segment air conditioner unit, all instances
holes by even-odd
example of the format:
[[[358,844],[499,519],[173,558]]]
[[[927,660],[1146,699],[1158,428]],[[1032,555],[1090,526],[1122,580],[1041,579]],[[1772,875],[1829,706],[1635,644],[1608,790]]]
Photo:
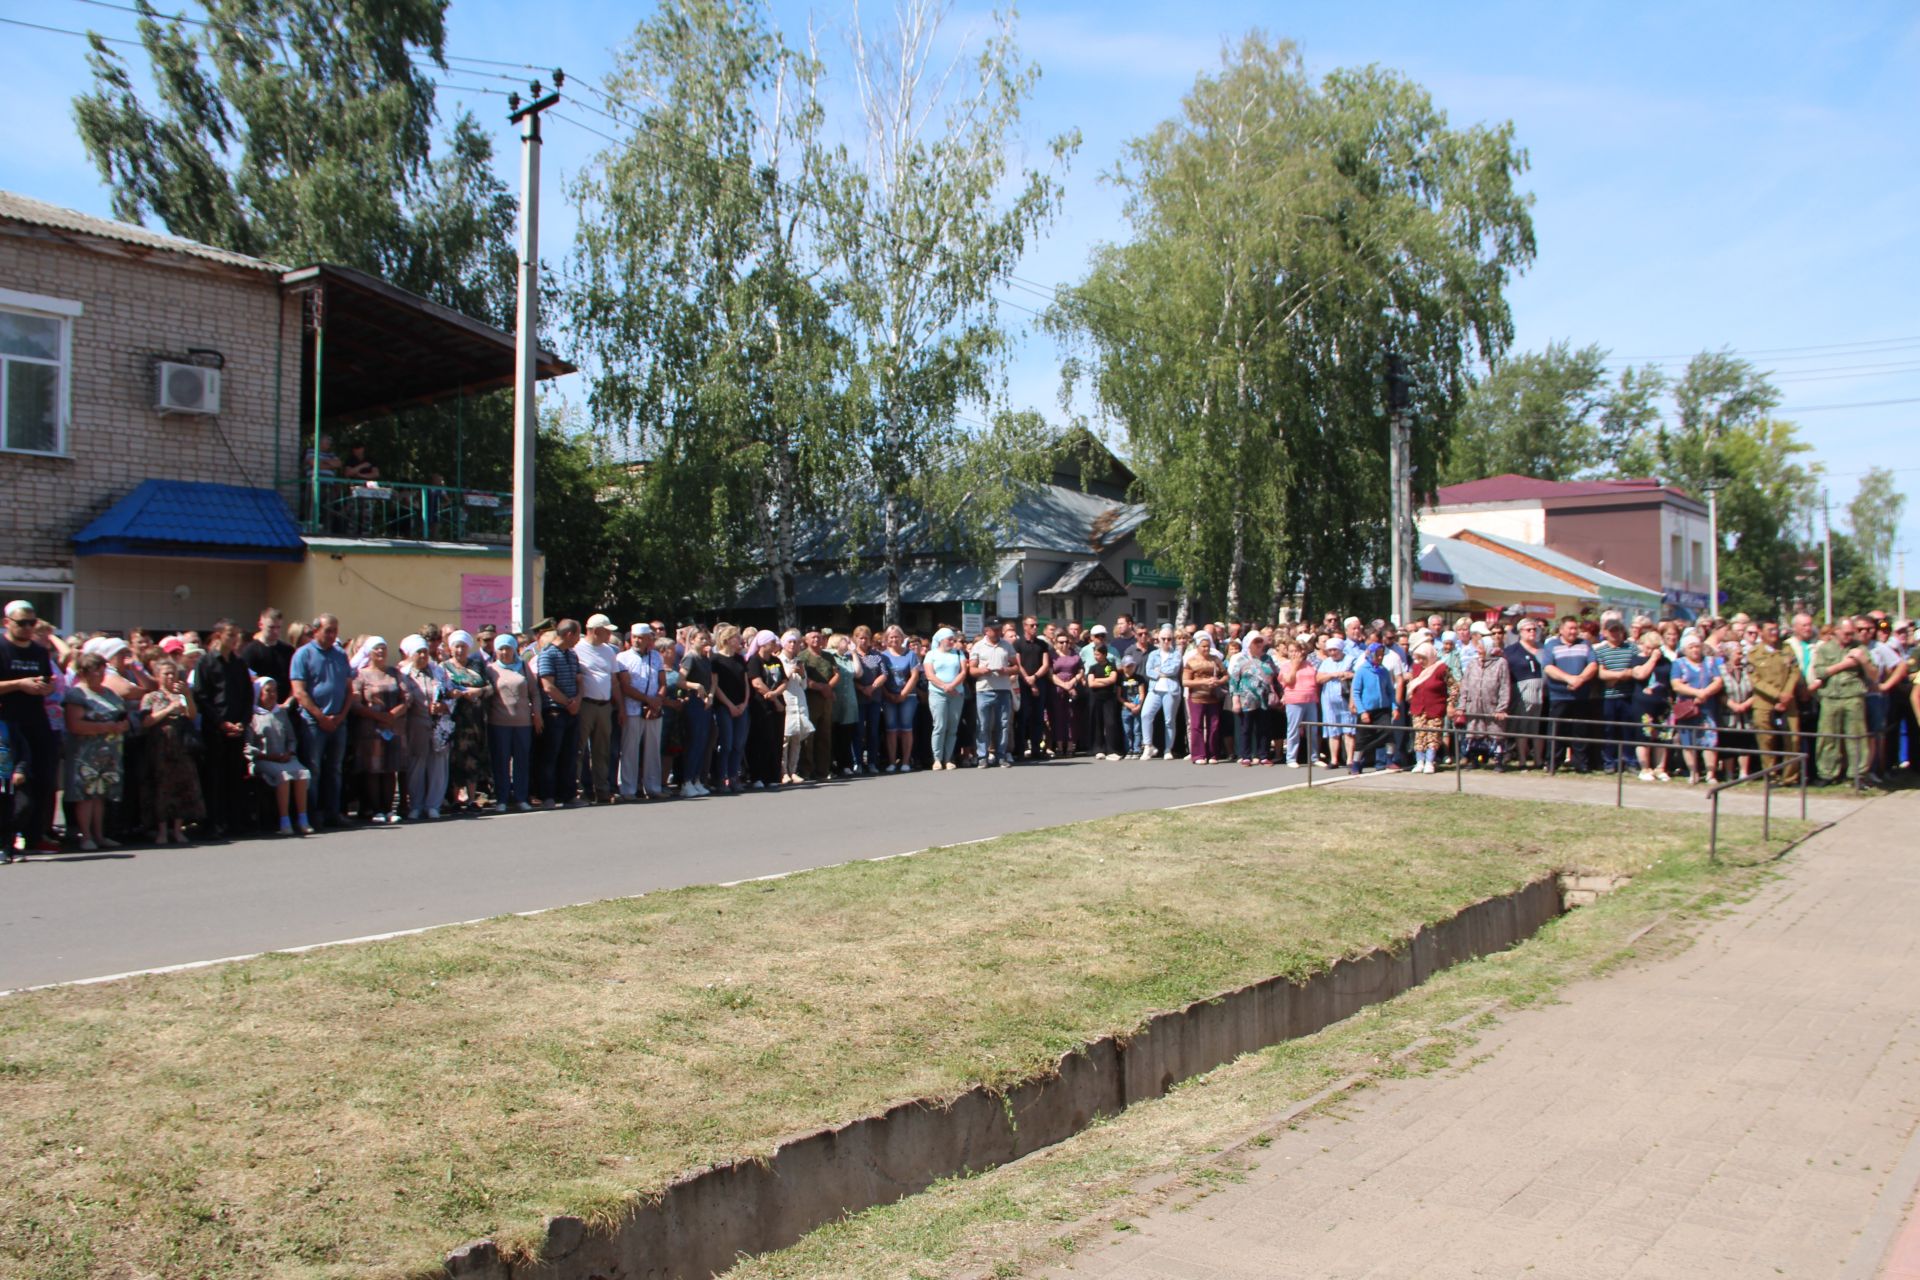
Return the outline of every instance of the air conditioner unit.
[[[206,366],[164,361],[155,363],[156,376],[155,409],[162,414],[187,414],[208,415],[217,414],[220,408],[221,370]]]

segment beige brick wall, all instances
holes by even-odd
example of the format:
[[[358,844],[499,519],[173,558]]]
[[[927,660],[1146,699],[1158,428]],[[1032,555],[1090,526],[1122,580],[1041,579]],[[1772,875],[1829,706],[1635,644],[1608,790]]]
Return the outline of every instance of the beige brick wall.
[[[0,452],[0,577],[8,567],[72,567],[72,535],[147,477],[272,486],[277,432],[283,476],[297,470],[302,326],[299,299],[281,299],[277,277],[196,260],[99,252],[0,224],[0,288],[76,301],[85,309],[73,322],[68,457],[52,458]],[[153,410],[153,359],[184,356],[190,346],[223,353],[222,412],[215,417],[161,416]],[[281,358],[278,423],[275,412],[276,344]],[[82,626],[104,625],[82,616]]]

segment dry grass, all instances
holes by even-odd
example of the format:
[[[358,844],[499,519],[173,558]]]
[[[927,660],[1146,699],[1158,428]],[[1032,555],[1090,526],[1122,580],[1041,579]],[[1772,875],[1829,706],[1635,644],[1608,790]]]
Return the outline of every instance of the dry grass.
[[[1133,815],[733,888],[696,888],[349,948],[0,1000],[0,1178],[10,1190],[0,1220],[0,1270],[39,1277],[157,1273],[163,1276],[368,1275],[428,1268],[446,1247],[484,1233],[532,1234],[546,1212],[609,1215],[690,1167],[769,1150],[781,1136],[868,1113],[897,1098],[952,1095],[974,1083],[1016,1081],[1087,1038],[1137,1026],[1146,1013],[1275,973],[1303,975],[1571,861],[1589,844],[1597,811],[1481,798],[1356,795],[1329,790],[1183,812]],[[1606,817],[1608,844],[1647,862],[1698,848],[1697,824],[1631,811]]]

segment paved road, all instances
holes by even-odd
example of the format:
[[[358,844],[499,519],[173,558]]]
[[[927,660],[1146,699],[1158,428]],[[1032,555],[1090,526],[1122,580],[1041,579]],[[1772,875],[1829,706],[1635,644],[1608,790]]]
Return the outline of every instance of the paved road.
[[[271,839],[186,849],[130,848],[115,853],[44,858],[0,868],[0,991],[387,933],[695,884],[739,880],[1128,812],[1190,803],[1298,782],[1304,773],[1283,769],[1199,768],[1183,762],[1100,762],[1077,760],[1003,770],[965,770],[839,782],[780,793],[479,818],[332,832],[305,840]]]
[[[1051,1273],[1062,1280],[1277,1280],[1284,1277],[1583,1277],[1605,1278],[1898,1277],[1920,1272],[1920,1239],[1890,1246],[1920,1175],[1920,869],[1913,832],[1920,819],[1920,793],[1878,799],[1797,849],[1780,879],[1719,919],[1683,954],[1568,989],[1563,1003],[1510,1016],[1475,1047],[1476,1061],[1454,1074],[1385,1082],[1348,1100],[1342,1119],[1322,1114],[1275,1138],[1246,1180],[1184,1207],[1131,1220],[1138,1230]]]

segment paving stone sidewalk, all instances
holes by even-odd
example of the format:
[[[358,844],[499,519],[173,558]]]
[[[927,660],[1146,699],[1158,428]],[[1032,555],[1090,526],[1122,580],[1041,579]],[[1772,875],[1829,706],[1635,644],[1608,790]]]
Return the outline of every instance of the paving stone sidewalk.
[[[1059,1277],[1179,1280],[1375,1277],[1681,1278],[1862,1277],[1903,1274],[1889,1250],[1920,1179],[1920,792],[1879,799],[1790,853],[1782,878],[1713,924],[1684,953],[1573,986],[1559,1005],[1509,1015],[1470,1052],[1477,1060],[1445,1075],[1387,1082],[1275,1139],[1242,1183],[1132,1221],[1134,1229],[1051,1273]]]

